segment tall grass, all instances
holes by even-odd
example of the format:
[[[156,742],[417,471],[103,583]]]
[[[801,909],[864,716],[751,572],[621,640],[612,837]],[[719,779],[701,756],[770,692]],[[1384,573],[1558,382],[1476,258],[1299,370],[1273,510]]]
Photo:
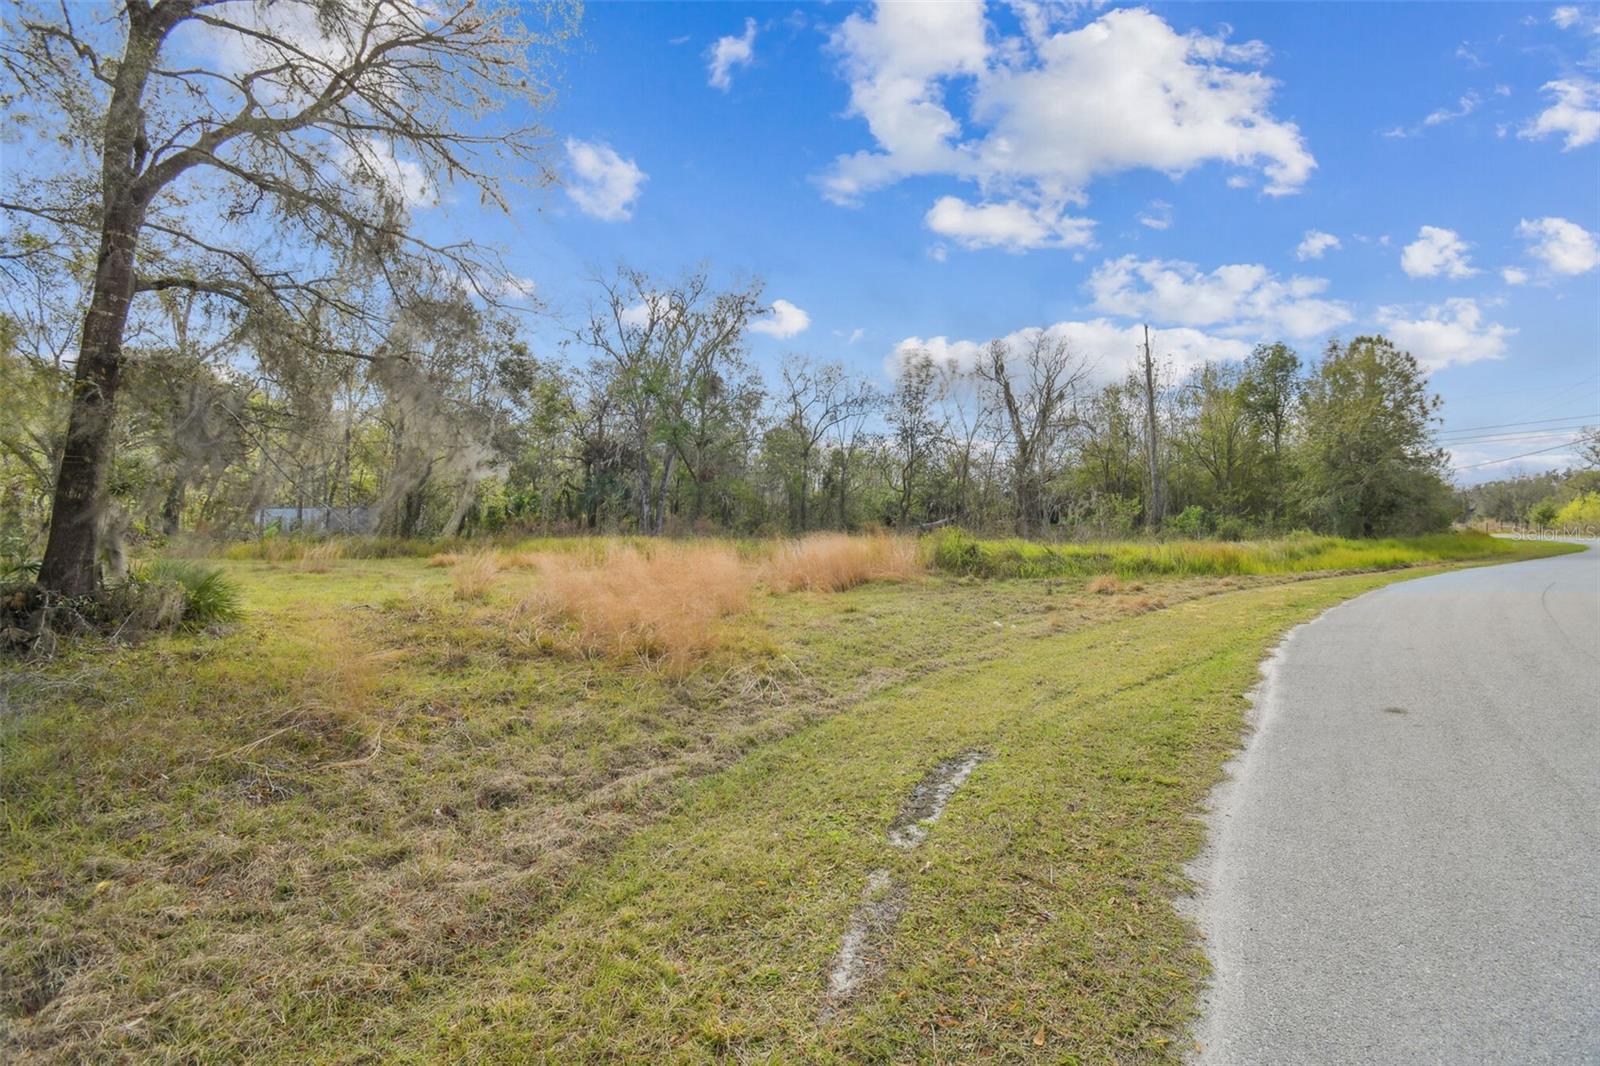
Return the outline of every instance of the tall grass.
[[[530,558],[540,577],[523,601],[520,609],[541,622],[563,626],[580,649],[592,653],[644,659],[683,669],[718,646],[722,619],[747,609],[759,572],[732,547],[718,543],[660,544],[647,552],[630,545],[618,545],[602,553],[550,553]]]
[[[1224,576],[1386,569],[1495,556],[1515,549],[1511,546],[1481,533],[1465,532],[1375,540],[1355,540],[1301,533],[1274,540],[1239,542],[1180,541],[1172,542],[1137,541],[1052,545],[1020,540],[980,540],[957,530],[934,535],[930,554],[935,568],[949,573],[993,578],[1116,575],[1122,577],[1167,575]]]
[[[495,556],[489,553],[477,553],[458,557],[451,568],[451,574],[455,583],[455,598],[463,600],[479,600],[484,598],[499,576],[500,568]]]
[[[777,591],[842,591],[873,580],[904,580],[926,572],[921,546],[916,539],[880,534],[855,536],[839,533],[817,533],[801,539],[783,542],[776,548],[766,568],[766,581]]]

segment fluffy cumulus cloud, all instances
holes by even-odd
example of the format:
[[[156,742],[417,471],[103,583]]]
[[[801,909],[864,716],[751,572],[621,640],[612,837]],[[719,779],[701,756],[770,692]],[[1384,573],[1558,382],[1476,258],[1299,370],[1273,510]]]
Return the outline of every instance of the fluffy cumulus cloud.
[[[1595,234],[1568,220],[1556,217],[1546,217],[1536,220],[1522,220],[1517,228],[1517,235],[1530,242],[1529,253],[1538,260],[1553,274],[1571,276],[1586,273],[1600,265],[1600,242]]]
[[[754,57],[754,44],[756,33],[756,21],[747,17],[743,34],[739,36],[724,36],[718,39],[707,52],[709,85],[725,92],[731,88],[733,70],[750,65]]]
[[[1400,348],[1410,351],[1424,367],[1432,371],[1447,367],[1503,357],[1507,339],[1517,330],[1486,321],[1477,301],[1469,298],[1455,298],[1425,309],[1420,317],[1413,317],[1403,308],[1388,306],[1379,309],[1378,320],[1385,333]]]
[[[1529,279],[1527,272],[1519,268],[1512,267],[1502,268],[1501,274],[1503,281],[1508,285],[1515,286],[1525,284]]]
[[[586,214],[607,221],[622,221],[631,218],[634,204],[648,175],[630,159],[625,159],[607,144],[568,138],[565,145],[568,156],[570,178],[567,188],[568,195]]]
[[[1093,222],[1046,207],[1036,207],[1017,201],[970,203],[953,196],[945,196],[936,201],[925,217],[925,224],[931,230],[969,249],[996,247],[1015,252],[1044,247],[1076,247],[1091,244]]]
[[[1563,136],[1563,150],[1570,150],[1591,144],[1600,139],[1600,82],[1579,76],[1550,81],[1542,87],[1550,99],[1549,105],[1519,130],[1519,136],[1528,139],[1540,139],[1553,135]]]
[[[819,180],[826,197],[850,205],[872,191],[912,176],[943,175],[974,183],[981,197],[965,211],[929,212],[928,222],[963,220],[974,210],[1002,206],[1012,221],[1031,215],[1037,244],[1012,238],[1005,247],[1062,247],[1060,226],[1069,206],[1082,206],[1094,178],[1134,169],[1152,169],[1176,175],[1210,162],[1234,168],[1229,184],[1250,184],[1249,174],[1260,173],[1267,194],[1296,192],[1316,165],[1295,125],[1275,118],[1269,108],[1275,83],[1257,69],[1267,55],[1260,43],[1231,44],[1224,35],[1180,34],[1161,18],[1143,9],[1114,10],[1082,28],[1057,31],[1048,18],[1024,19],[1024,37],[998,35],[976,0],[934,4],[889,4],[845,18],[831,39],[851,88],[850,113],[865,120],[876,147],[837,158]],[[968,129],[948,105],[956,95],[970,102]]]
[[[1464,278],[1475,274],[1476,270],[1470,266],[1469,245],[1460,239],[1456,232],[1445,228],[1425,225],[1420,227],[1417,240],[1405,246],[1402,252],[1401,267],[1407,275],[1416,278],[1445,276],[1454,279]]]
[[[808,313],[791,302],[783,299],[774,299],[769,316],[753,321],[750,326],[751,331],[768,335],[780,339],[786,339],[797,335],[808,328],[811,320]]]
[[[1341,248],[1341,243],[1338,237],[1328,233],[1313,229],[1306,231],[1302,240],[1295,249],[1296,258],[1302,261],[1320,259],[1330,250],[1337,250]]]
[[[1119,380],[1131,369],[1142,350],[1143,331],[1141,326],[1120,324],[1102,317],[1083,321],[1065,321],[1043,328],[1048,335],[1065,339],[1098,384]],[[1190,328],[1151,329],[1151,342],[1158,359],[1172,366],[1182,376],[1209,360],[1239,361],[1248,355],[1253,344],[1243,339],[1216,336]],[[912,355],[926,354],[937,364],[970,371],[988,342],[939,336],[926,338],[912,336],[897,344],[886,361],[890,375]],[[1017,349],[1039,330],[1040,326],[1016,330],[1003,339]]]
[[[1186,326],[1214,327],[1227,336],[1273,336],[1306,337],[1322,334],[1351,320],[1351,314],[1344,305],[1321,297],[1328,283],[1320,278],[1296,277],[1280,279],[1260,264],[1224,265],[1206,273],[1193,263],[1126,256],[1105,262],[1093,272],[1088,283],[1096,309],[1109,314]]]

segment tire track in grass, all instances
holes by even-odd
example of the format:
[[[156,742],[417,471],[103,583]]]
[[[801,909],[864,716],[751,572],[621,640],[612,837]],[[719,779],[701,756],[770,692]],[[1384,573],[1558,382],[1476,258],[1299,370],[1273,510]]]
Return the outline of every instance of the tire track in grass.
[[[890,869],[879,867],[869,872],[861,903],[852,914],[840,947],[830,967],[827,979],[827,1001],[819,1017],[824,1024],[836,1016],[838,1009],[882,971],[888,943],[905,908],[909,887],[894,879]],[[939,762],[914,786],[904,805],[886,830],[887,844],[902,851],[914,850],[926,840],[930,827],[939,820],[950,800],[979,764],[993,756],[984,749],[968,749]]]

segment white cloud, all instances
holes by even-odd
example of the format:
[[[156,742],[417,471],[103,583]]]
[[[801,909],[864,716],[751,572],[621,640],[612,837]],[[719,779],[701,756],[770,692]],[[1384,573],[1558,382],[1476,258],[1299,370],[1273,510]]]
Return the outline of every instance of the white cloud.
[[[1143,346],[1143,327],[1120,325],[1102,317],[1084,321],[1065,321],[1043,328],[1049,336],[1065,339],[1076,353],[1087,361],[1094,380],[1103,383],[1119,380],[1132,368]],[[1151,345],[1158,359],[1172,364],[1181,376],[1208,360],[1238,361],[1249,355],[1252,345],[1248,340],[1215,336],[1190,328],[1151,329]],[[953,340],[944,336],[925,338],[910,336],[898,343],[885,362],[890,376],[913,352],[926,352],[935,363],[970,372],[988,342],[969,340]],[[1016,347],[1039,331],[1040,327],[1027,327],[1002,338]]]
[[[586,213],[606,221],[622,221],[631,218],[634,204],[648,175],[630,159],[624,159],[607,144],[568,138],[565,145],[574,180],[567,186],[567,194]]]
[[[1313,229],[1305,232],[1304,237],[1295,250],[1297,259],[1304,261],[1322,258],[1327,251],[1341,249],[1341,242],[1337,236],[1321,231]]]
[[[1529,253],[1544,264],[1552,273],[1569,276],[1583,274],[1600,265],[1600,245],[1595,234],[1568,220],[1556,217],[1546,217],[1536,220],[1522,220],[1517,228],[1517,235],[1530,242]]]
[[[944,105],[943,77],[979,75],[986,69],[988,54],[982,3],[977,0],[961,0],[947,4],[884,4],[871,19],[857,13],[847,17],[830,38],[851,84],[850,114],[864,118],[882,153],[862,152],[838,158],[821,181],[825,196],[839,203],[855,203],[863,193],[916,173],[964,172],[970,167],[964,154],[949,143],[961,129]]]
[[[810,324],[810,317],[807,312],[785,299],[774,299],[769,317],[753,321],[749,327],[751,331],[768,335],[780,339],[790,338],[806,330]]]
[[[979,81],[973,112],[992,129],[975,151],[985,172],[1029,178],[1057,192],[1082,190],[1094,176],[1147,167],[1176,175],[1208,161],[1262,168],[1269,194],[1297,191],[1315,165],[1294,125],[1275,120],[1267,111],[1274,82],[1257,71],[1229,65],[1259,61],[1260,53],[1248,46],[1229,46],[1223,36],[1179,35],[1161,18],[1140,8],[1113,11],[1078,31],[1056,34],[1040,44],[1033,67],[1000,65]]]
[[[976,183],[985,203],[1014,203],[1058,220],[1065,204],[1081,204],[1093,178],[1132,169],[1155,169],[1175,176],[1210,161],[1262,172],[1269,195],[1296,192],[1316,165],[1295,125],[1274,118],[1268,110],[1275,82],[1251,67],[1266,57],[1258,42],[1230,45],[1224,35],[1179,34],[1163,19],[1143,9],[1115,10],[1076,30],[1055,32],[1047,19],[1023,19],[1029,31],[1022,37],[1000,37],[988,23],[979,0],[932,4],[882,4],[869,16],[856,12],[845,19],[831,38],[851,87],[850,114],[864,118],[877,146],[836,159],[819,181],[828,199],[853,205],[866,193],[914,175],[946,175]],[[951,88],[970,94],[971,132],[945,106]],[[1248,181],[1236,172],[1229,184]]]
[[[1527,272],[1519,268],[1508,267],[1501,270],[1502,278],[1506,284],[1514,286],[1525,284],[1529,279]]]
[[[1127,256],[1102,263],[1088,281],[1096,309],[1110,314],[1189,326],[1215,326],[1228,335],[1305,337],[1323,333],[1351,320],[1351,314],[1343,304],[1318,297],[1327,287],[1325,279],[1302,277],[1280,280],[1263,266],[1255,264],[1224,265],[1206,274],[1192,263]]]
[[[537,289],[537,282],[525,276],[514,274],[508,274],[503,280],[499,287],[502,296],[530,299],[536,295]]]
[[[1141,225],[1160,231],[1170,228],[1173,218],[1173,206],[1166,201],[1157,199],[1150,202],[1144,211],[1135,218]]]
[[[393,144],[376,138],[368,138],[353,146],[335,141],[334,156],[338,166],[347,179],[364,188],[383,195],[409,208],[419,208],[437,204],[438,198],[423,167],[417,162],[401,158],[396,154]]]
[[[1476,270],[1470,266],[1469,245],[1460,239],[1455,231],[1439,227],[1425,225],[1419,228],[1418,239],[1402,248],[1401,265],[1406,274],[1415,278],[1445,276],[1455,279],[1464,278],[1475,274]]]
[[[1427,115],[1423,120],[1423,125],[1428,126],[1440,125],[1456,119],[1464,117],[1472,113],[1482,100],[1476,92],[1470,92],[1459,98],[1457,109],[1452,111],[1448,108],[1440,108]]]
[[[756,21],[752,18],[746,18],[743,36],[722,36],[707,51],[709,85],[725,92],[731,88],[733,69],[748,66],[754,59],[753,46],[756,34]]]
[[[1449,366],[1502,358],[1507,338],[1516,333],[1515,329],[1484,322],[1482,312],[1476,301],[1468,298],[1453,298],[1440,305],[1428,307],[1420,318],[1409,318],[1404,308],[1388,306],[1379,309],[1378,320],[1388,337],[1401,348],[1409,351],[1430,371]]]
[[[1576,28],[1583,32],[1600,35],[1600,14],[1584,11],[1580,6],[1564,5],[1556,8],[1552,13],[1551,20],[1557,27],[1565,30]]]
[[[1547,82],[1542,88],[1555,101],[1520,130],[1518,136],[1527,139],[1538,139],[1554,134],[1565,134],[1563,151],[1585,146],[1600,139],[1600,83],[1580,76]]]
[[[1092,221],[1067,215],[1064,208],[1033,207],[1018,201],[989,202],[970,204],[953,196],[945,196],[936,201],[923,220],[929,229],[969,249],[997,247],[1013,252],[1046,247],[1076,247],[1092,243]]]

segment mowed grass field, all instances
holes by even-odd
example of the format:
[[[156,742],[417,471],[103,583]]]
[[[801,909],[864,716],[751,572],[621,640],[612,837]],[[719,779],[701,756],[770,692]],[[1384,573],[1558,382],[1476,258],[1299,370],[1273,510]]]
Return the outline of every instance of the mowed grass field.
[[[1285,630],[1353,594],[1443,567],[1554,554],[1572,546],[1466,536],[1358,545],[1119,545],[1049,559],[1015,543],[819,539],[798,544],[546,542],[367,560],[344,548],[222,563],[245,590],[245,620],[221,633],[156,638],[133,647],[76,646],[48,665],[6,663],[0,724],[0,1048],[8,1061],[1179,1062],[1205,968],[1194,931],[1173,906],[1202,833],[1195,817],[1239,738],[1258,663]],[[981,760],[916,847],[894,848],[885,833],[930,768],[975,751]],[[842,942],[874,892],[858,983],[846,995],[829,990]]]

